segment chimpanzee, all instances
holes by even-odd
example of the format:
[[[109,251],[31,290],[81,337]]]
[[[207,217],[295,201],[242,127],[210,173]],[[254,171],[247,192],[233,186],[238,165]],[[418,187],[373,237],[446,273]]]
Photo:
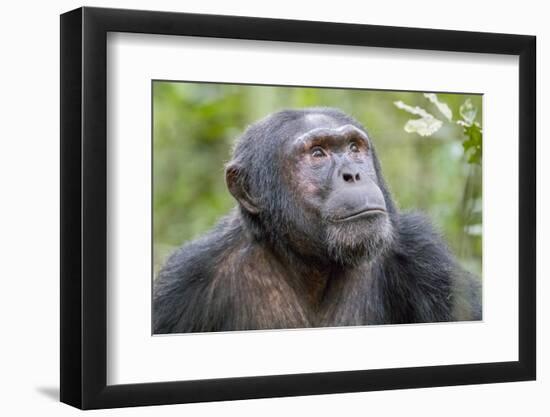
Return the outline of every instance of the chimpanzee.
[[[154,334],[169,333],[346,326],[382,324],[437,322],[481,319],[481,287],[478,278],[463,270],[424,216],[412,213],[399,213],[385,183],[371,137],[357,121],[338,110],[327,108],[310,108],[298,110],[285,110],[272,114],[250,126],[239,140],[225,172],[227,187],[239,205],[210,231],[198,239],[186,244],[171,255],[154,282],[153,301],[153,330]]]

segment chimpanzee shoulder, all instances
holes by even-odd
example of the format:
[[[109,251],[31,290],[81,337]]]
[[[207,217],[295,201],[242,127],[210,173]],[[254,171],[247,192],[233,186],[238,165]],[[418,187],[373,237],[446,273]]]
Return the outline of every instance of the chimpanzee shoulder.
[[[391,250],[377,265],[377,278],[380,282],[387,316],[386,320],[392,323],[438,322],[481,319],[481,293],[478,278],[462,269],[451,254],[445,242],[426,216],[420,213],[399,213],[396,227],[397,235]]]
[[[234,210],[231,214],[223,219],[210,231],[197,240],[190,242],[174,252],[161,270],[154,284],[153,305],[153,334],[194,332],[311,327],[305,308],[297,297],[298,288],[293,286],[293,280],[288,278],[292,273],[270,251],[266,251],[246,227],[238,210]]]
[[[211,231],[201,237],[186,244],[175,251],[168,259],[159,273],[154,283],[153,302],[153,331],[157,334],[179,332],[197,332],[229,327],[224,321],[231,319],[230,305],[225,303],[226,297],[218,295],[212,287],[216,266],[222,259],[228,247],[241,237],[242,227],[239,217],[233,213],[222,219]],[[225,310],[225,314],[221,315],[208,313],[217,310]]]

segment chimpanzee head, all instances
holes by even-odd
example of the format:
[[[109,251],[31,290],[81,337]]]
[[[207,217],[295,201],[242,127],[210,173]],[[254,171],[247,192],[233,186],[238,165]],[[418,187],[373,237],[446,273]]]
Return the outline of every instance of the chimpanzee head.
[[[245,222],[256,238],[287,249],[306,259],[311,258],[321,262],[335,262],[341,265],[354,265],[372,260],[387,249],[392,242],[395,208],[384,183],[372,141],[363,127],[350,117],[335,109],[313,108],[300,110],[288,110],[272,114],[249,127],[238,142],[233,157],[226,169],[226,180],[229,190],[238,202]]]

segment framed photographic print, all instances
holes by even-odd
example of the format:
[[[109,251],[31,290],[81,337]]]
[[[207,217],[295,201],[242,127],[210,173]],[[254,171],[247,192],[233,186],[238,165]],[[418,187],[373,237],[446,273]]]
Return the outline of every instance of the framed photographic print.
[[[535,257],[535,37],[527,36],[226,16],[93,8],[82,8],[61,15],[61,401],[85,409],[531,380],[536,376]]]

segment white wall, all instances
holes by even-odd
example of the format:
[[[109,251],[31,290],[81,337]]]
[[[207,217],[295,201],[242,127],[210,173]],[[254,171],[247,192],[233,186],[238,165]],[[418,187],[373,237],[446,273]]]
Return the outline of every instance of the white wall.
[[[0,205],[0,252],[4,271],[1,275],[5,283],[0,302],[2,338],[0,345],[0,409],[5,416],[37,413],[63,416],[77,414],[76,410],[57,402],[58,389],[59,303],[58,276],[59,144],[59,13],[81,6],[80,2],[64,0],[53,4],[46,2],[5,2],[2,7],[0,65],[3,83],[0,88],[0,187],[2,199]],[[541,140],[550,130],[541,120],[550,98],[549,84],[540,75],[549,71],[550,31],[543,2],[526,0],[509,4],[464,0],[460,2],[426,1],[372,2],[372,7],[366,2],[340,0],[336,3],[320,2],[231,0],[172,1],[88,1],[85,5],[206,13],[243,15],[436,28],[533,34],[538,36],[538,53],[539,185],[539,260],[550,248],[550,220],[540,214],[550,210],[549,191],[543,192],[542,182],[550,176],[550,165],[541,166],[550,147]],[[540,266],[538,291],[539,335],[538,381],[534,382],[277,399],[101,411],[98,415],[180,415],[185,412],[194,415],[310,415],[349,415],[353,414],[445,416],[488,415],[545,415],[549,412],[550,366],[548,361],[550,304],[542,301],[549,296],[549,266]]]

